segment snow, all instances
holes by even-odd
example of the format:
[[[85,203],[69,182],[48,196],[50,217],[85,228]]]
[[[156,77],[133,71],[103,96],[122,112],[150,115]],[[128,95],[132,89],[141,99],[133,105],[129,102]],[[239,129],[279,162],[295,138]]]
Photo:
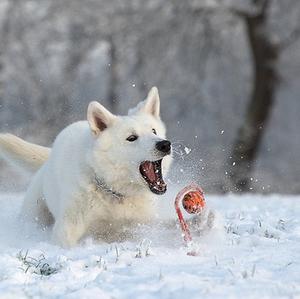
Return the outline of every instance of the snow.
[[[184,150],[187,156],[191,151],[191,149],[185,146],[184,149]]]
[[[193,232],[194,240],[193,247],[199,250],[199,256],[187,256],[188,249],[183,246],[179,228],[158,222],[152,227],[141,227],[137,238],[133,241],[111,244],[97,243],[89,239],[79,246],[69,250],[61,248],[51,243],[49,230],[42,231],[30,224],[20,228],[17,216],[22,202],[22,194],[1,194],[0,199],[1,206],[0,215],[1,224],[0,231],[0,298],[163,298],[300,298],[300,226],[299,217],[300,211],[299,196],[267,195],[246,195],[242,196],[230,195],[206,195],[207,206],[218,212],[214,228],[200,236]],[[159,217],[166,223],[175,217],[172,199],[177,190],[173,189],[168,196],[157,198],[161,205]]]

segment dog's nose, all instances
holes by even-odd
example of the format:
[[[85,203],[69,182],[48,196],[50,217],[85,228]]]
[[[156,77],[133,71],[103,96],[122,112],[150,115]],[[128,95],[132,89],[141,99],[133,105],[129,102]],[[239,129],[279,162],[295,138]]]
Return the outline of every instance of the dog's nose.
[[[169,154],[171,150],[171,142],[167,140],[163,140],[156,143],[156,149],[164,153]]]

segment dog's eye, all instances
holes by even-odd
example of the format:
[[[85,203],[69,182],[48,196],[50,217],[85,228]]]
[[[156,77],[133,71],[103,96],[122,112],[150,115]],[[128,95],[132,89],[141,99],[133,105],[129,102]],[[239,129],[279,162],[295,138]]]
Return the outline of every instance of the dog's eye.
[[[157,133],[155,129],[153,127],[152,131],[156,136],[157,134]]]
[[[136,135],[130,135],[126,140],[130,142],[132,142],[138,139],[138,136]]]

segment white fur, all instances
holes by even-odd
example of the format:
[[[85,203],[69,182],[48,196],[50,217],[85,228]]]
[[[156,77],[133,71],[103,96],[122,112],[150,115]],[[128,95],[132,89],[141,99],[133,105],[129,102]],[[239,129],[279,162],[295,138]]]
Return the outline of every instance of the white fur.
[[[73,246],[84,236],[92,231],[105,239],[115,240],[122,231],[122,226],[129,224],[135,225],[151,221],[155,214],[155,203],[153,194],[139,172],[139,164],[146,160],[154,161],[163,158],[163,175],[168,170],[171,160],[170,156],[163,157],[162,153],[155,149],[156,142],[165,139],[165,128],[159,117],[159,98],[157,88],[152,88],[146,100],[140,104],[126,116],[115,116],[97,102],[92,102],[88,109],[88,121],[82,121],[72,124],[66,128],[57,136],[48,159],[45,150],[41,150],[40,158],[46,160],[33,178],[26,194],[23,209],[23,215],[30,219],[37,219],[47,226],[54,220],[53,233],[53,239],[59,244],[65,247]],[[124,198],[116,198],[110,193],[100,188],[95,184],[95,175],[103,180],[113,191],[123,194]],[[39,149],[31,144],[24,144],[24,153],[18,151],[17,160],[22,160],[22,155],[29,165],[30,155],[26,149]],[[138,141],[130,142],[125,139],[132,134],[139,135]],[[0,138],[0,149],[4,147],[5,139],[2,143]],[[17,150],[12,147],[8,150],[15,153]],[[157,131],[157,136],[152,132],[153,127]],[[9,155],[14,160],[14,154]],[[37,166],[33,161],[33,168]]]
[[[50,148],[44,147],[27,142],[11,134],[0,134],[0,152],[3,157],[9,162],[20,168],[21,170],[25,170],[27,172],[34,172],[38,170],[41,166],[48,158],[50,153]]]

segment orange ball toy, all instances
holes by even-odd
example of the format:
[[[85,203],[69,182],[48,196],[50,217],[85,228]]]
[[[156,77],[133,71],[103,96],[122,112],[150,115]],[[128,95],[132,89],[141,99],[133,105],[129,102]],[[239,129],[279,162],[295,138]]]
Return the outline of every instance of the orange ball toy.
[[[187,193],[183,196],[182,203],[183,207],[188,213],[192,214],[196,214],[201,212],[205,205],[205,200],[203,195],[204,194],[198,191],[191,191]]]
[[[203,191],[201,188],[194,183],[193,183],[180,190],[176,196],[174,204],[175,208],[179,221],[183,234],[184,241],[188,244],[193,241],[192,240],[191,234],[187,223],[184,219],[180,207],[180,201],[187,212],[191,214],[195,214],[200,213],[205,206],[205,201]],[[187,254],[193,255],[193,252]]]

